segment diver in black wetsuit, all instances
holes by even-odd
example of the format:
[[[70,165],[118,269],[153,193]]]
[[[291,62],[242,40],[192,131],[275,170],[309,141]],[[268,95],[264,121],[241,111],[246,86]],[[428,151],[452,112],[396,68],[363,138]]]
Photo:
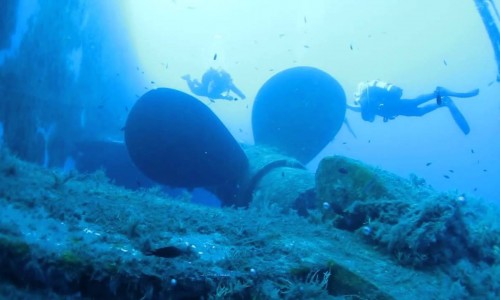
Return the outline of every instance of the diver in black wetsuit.
[[[450,97],[455,97],[466,98],[478,95],[480,89],[476,89],[468,92],[462,93],[453,92],[442,87],[437,87],[433,93],[421,95],[413,99],[401,99],[403,91],[401,88],[385,82],[375,81],[364,82],[359,84],[357,93],[355,95],[355,106],[347,105],[347,108],[361,113],[363,120],[373,122],[377,115],[382,117],[385,122],[399,116],[422,116],[442,106],[448,107],[455,121],[462,131],[466,134],[470,133],[470,128],[465,118],[455,105]],[[421,106],[423,104],[435,99],[436,103],[431,103]]]
[[[244,94],[235,86],[230,75],[223,70],[216,70],[211,68],[203,74],[201,84],[197,79],[191,80],[190,74],[180,77],[186,81],[191,91],[191,92],[199,96],[205,96],[209,98],[213,103],[215,99],[235,100],[239,99],[230,95],[229,95],[231,91],[242,99],[246,98]]]

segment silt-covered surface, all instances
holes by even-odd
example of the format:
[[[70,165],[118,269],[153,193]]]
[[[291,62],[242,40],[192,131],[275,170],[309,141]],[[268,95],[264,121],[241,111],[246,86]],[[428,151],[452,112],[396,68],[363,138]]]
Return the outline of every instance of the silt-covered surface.
[[[56,170],[50,170],[18,160],[4,150],[0,157],[0,243],[2,296],[14,299],[23,297],[97,299],[323,299],[330,297],[344,299],[448,299],[452,296],[494,296],[498,291],[494,285],[478,287],[476,281],[489,275],[493,276],[497,266],[496,261],[485,270],[484,263],[469,262],[464,258],[453,268],[418,268],[400,263],[392,254],[358,230],[339,229],[321,209],[312,210],[307,218],[297,216],[294,212],[283,214],[283,209],[273,204],[252,206],[247,209],[212,208],[189,203],[190,195],[174,199],[166,197],[158,188],[139,191],[130,191],[113,186],[101,173],[86,175],[73,173],[64,174]],[[150,255],[168,247],[174,247],[181,253],[171,257]],[[466,268],[467,277],[459,277],[460,267]],[[468,284],[462,281],[468,277]]]

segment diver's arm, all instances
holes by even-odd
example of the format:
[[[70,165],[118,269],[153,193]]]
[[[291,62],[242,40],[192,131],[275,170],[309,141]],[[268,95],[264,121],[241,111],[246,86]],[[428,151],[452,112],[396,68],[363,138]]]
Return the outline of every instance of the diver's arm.
[[[242,100],[246,98],[246,97],[241,90],[239,90],[232,82],[229,87],[230,90],[232,91],[242,99]]]
[[[356,106],[352,106],[348,104],[346,104],[346,108],[353,111],[357,112],[361,112],[361,107]]]
[[[192,93],[193,93],[199,96],[206,96],[207,93],[205,92],[203,87],[201,83],[197,80],[196,79],[192,80],[191,79],[189,75],[185,75],[182,77],[181,78],[185,80],[188,85],[188,86]]]

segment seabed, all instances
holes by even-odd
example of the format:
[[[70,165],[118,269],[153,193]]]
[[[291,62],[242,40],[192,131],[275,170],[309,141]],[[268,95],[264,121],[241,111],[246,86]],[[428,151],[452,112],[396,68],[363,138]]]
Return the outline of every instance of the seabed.
[[[63,173],[19,160],[3,148],[0,157],[0,297],[11,299],[349,299],[494,299],[500,295],[500,247],[498,212],[497,207],[458,193],[437,193],[416,177],[408,180],[344,157],[329,157],[322,162],[316,175],[318,201],[331,203],[309,211],[305,217],[274,203],[252,203],[249,208],[213,208],[191,203],[189,192],[178,198],[169,198],[158,188],[136,191],[123,189],[111,184],[102,171],[93,174]],[[151,255],[158,249],[178,249],[175,255]]]

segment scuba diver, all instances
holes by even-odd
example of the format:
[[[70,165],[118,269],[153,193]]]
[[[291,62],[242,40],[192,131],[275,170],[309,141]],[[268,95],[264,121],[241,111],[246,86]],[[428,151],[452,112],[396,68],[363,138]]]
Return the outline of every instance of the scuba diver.
[[[468,98],[478,95],[479,89],[474,90],[462,93],[451,91],[442,87],[437,87],[434,93],[424,94],[412,99],[402,99],[403,90],[396,86],[382,81],[374,80],[373,81],[363,82],[358,85],[358,89],[355,95],[355,106],[347,105],[347,108],[353,111],[360,112],[363,120],[373,122],[377,115],[383,118],[384,123],[399,116],[422,116],[443,106],[448,108],[454,120],[464,134],[470,133],[470,128],[465,118],[456,106],[450,97]],[[435,99],[435,102],[420,106],[423,104]]]
[[[191,76],[188,74],[180,77],[186,81],[191,91],[191,92],[199,96],[204,96],[208,97],[210,101],[214,102],[215,99],[238,100],[238,98],[229,95],[231,91],[242,99],[246,98],[244,94],[235,86],[230,75],[226,71],[222,70],[216,70],[211,68],[203,74],[201,84],[197,79],[191,80]]]

